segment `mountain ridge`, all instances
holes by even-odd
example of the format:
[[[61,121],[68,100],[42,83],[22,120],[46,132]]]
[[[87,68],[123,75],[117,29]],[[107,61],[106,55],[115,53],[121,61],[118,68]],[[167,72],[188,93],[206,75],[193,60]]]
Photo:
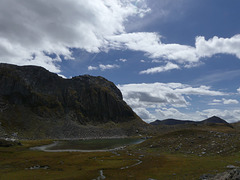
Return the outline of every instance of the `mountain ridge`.
[[[210,117],[201,121],[184,120],[173,119],[157,120],[154,121],[149,124],[153,125],[171,125],[188,124],[229,124],[229,123],[219,117],[215,116],[211,116],[213,117]]]
[[[65,79],[38,66],[19,66],[0,63],[0,118],[1,126],[7,134],[18,132],[18,136],[24,138],[30,137],[35,138],[63,138],[97,136],[123,136],[131,134],[130,129],[137,130],[145,124],[123,100],[121,92],[113,83],[100,76],[97,77],[88,75],[78,76],[71,79]],[[124,128],[119,128],[125,123]],[[129,125],[134,123],[133,127]],[[103,128],[104,125],[108,126]]]

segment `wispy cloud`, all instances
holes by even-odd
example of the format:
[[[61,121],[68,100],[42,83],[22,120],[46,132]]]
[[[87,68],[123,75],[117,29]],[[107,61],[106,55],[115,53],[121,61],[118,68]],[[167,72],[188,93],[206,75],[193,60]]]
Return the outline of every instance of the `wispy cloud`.
[[[103,65],[105,64],[101,64],[98,66],[88,66],[88,69],[89,71],[101,69],[99,70],[103,71],[117,68],[121,67],[120,66],[115,64],[111,64]]]
[[[169,62],[170,63],[168,63],[164,66],[162,66],[156,67],[141,71],[140,74],[153,74],[162,72],[169,71],[175,69],[179,69],[181,68],[177,65]]]
[[[220,105],[225,104],[223,105],[237,104],[239,103],[239,101],[235,99],[227,99],[223,98],[220,100],[216,99],[212,100],[214,101],[208,104],[211,105]]]
[[[122,62],[127,62],[127,59],[125,59],[121,58],[121,59],[118,60]]]
[[[113,64],[112,65],[110,64],[105,65],[101,64],[99,66],[100,70],[104,71],[105,70],[113,69],[121,67],[119,65]]]
[[[96,70],[99,68],[95,66],[88,66],[88,69],[89,71]]]
[[[240,70],[234,70],[230,71],[220,71],[222,72],[218,71],[211,73],[213,74],[208,74],[197,79],[195,79],[193,83],[196,84],[211,84],[219,82],[226,80],[231,80],[237,77],[240,77]]]

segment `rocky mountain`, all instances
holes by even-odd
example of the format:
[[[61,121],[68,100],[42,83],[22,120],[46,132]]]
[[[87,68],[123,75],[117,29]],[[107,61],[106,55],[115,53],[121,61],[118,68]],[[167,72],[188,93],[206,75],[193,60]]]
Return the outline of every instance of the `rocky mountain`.
[[[20,138],[55,138],[90,137],[119,136],[129,135],[144,129],[145,124],[132,110],[123,100],[120,90],[111,82],[102,77],[95,77],[88,75],[78,76],[71,79],[65,79],[60,77],[56,74],[52,73],[41,67],[33,66],[20,66],[5,64],[0,64],[0,134],[14,134]]]
[[[157,120],[153,122],[149,123],[152,125],[175,125],[192,124],[224,124],[229,125],[229,123],[228,123],[224,120],[216,116],[213,116],[211,117],[201,121],[197,121],[185,120],[169,119],[167,119],[160,121],[162,120]]]

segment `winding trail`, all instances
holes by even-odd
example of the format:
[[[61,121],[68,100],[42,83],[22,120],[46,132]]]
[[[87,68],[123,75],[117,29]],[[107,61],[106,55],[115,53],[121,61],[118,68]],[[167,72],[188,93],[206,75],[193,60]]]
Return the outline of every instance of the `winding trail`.
[[[129,166],[125,166],[120,168],[122,170],[134,167],[142,163],[144,161],[142,161],[138,159],[133,159],[138,162]]]

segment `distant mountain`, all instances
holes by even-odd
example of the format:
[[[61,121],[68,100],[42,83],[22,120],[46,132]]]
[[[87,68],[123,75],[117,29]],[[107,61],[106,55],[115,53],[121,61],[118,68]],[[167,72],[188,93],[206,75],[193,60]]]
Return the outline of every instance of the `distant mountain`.
[[[88,75],[78,76],[71,79],[63,79],[56,74],[52,73],[41,67],[33,66],[19,66],[0,63],[0,137],[2,131],[5,134],[14,134],[21,138],[63,138],[117,136],[125,136],[138,131],[142,127],[146,125],[123,100],[120,90],[111,82],[102,77],[96,77]]]
[[[216,116],[212,116],[212,117],[206,119],[202,121],[201,122],[201,123],[206,124],[214,123],[221,124],[228,124],[226,121]]]
[[[165,119],[167,120],[164,120],[160,121],[162,120],[157,120],[153,122],[149,123],[152,125],[172,125],[187,124],[191,124],[195,123],[194,121],[184,120],[170,119]]]
[[[162,120],[161,122],[161,120],[157,120],[153,122],[149,123],[152,125],[173,125],[190,124],[230,124],[228,123],[224,120],[216,116],[214,116],[209,118],[208,118],[204,120],[200,121],[183,120],[171,119]]]

